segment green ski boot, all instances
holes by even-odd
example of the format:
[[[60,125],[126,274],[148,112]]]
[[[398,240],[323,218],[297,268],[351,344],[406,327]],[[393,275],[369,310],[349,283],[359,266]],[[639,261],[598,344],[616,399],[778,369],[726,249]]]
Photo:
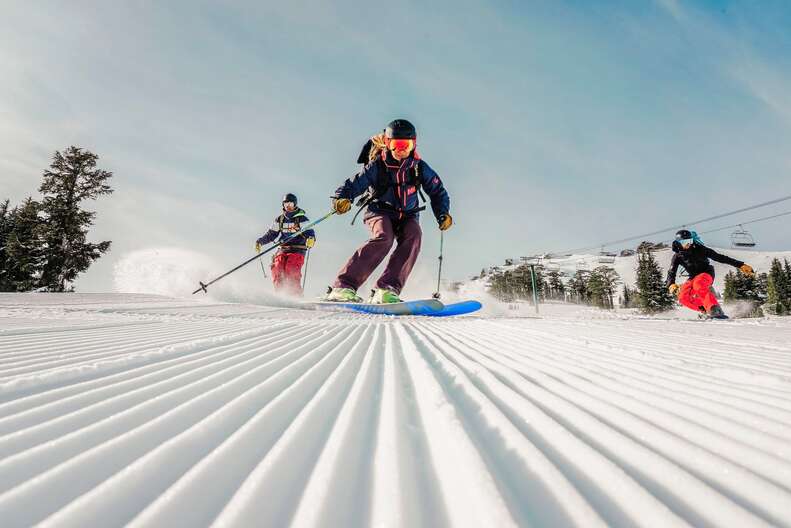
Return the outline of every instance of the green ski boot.
[[[350,288],[332,288],[328,293],[325,299],[326,301],[337,302],[347,302],[356,303],[363,302],[363,299],[357,295],[356,291]]]
[[[384,304],[397,303],[402,302],[398,295],[391,290],[383,288],[377,288],[372,291],[372,296],[370,302],[373,304]]]

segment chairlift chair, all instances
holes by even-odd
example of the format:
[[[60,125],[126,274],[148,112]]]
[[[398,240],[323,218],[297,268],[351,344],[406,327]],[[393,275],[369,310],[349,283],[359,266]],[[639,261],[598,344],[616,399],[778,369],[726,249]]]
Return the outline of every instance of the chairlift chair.
[[[752,235],[739,224],[739,227],[731,233],[730,237],[731,243],[732,248],[750,248],[755,246],[756,244]]]
[[[598,257],[598,264],[611,264],[615,263],[616,254],[602,250]]]

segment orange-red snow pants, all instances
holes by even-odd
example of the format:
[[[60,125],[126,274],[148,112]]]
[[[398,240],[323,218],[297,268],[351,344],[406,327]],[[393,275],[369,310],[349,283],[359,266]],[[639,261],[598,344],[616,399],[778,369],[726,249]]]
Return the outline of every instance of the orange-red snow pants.
[[[302,278],[301,270],[305,259],[305,255],[300,253],[292,253],[278,252],[273,259],[271,267],[272,278],[274,285],[276,291],[298,295],[302,295],[302,288],[301,284]]]
[[[681,304],[697,312],[702,305],[707,312],[714,306],[719,303],[711,290],[713,282],[713,277],[708,273],[702,273],[684,283],[681,287],[678,299]]]

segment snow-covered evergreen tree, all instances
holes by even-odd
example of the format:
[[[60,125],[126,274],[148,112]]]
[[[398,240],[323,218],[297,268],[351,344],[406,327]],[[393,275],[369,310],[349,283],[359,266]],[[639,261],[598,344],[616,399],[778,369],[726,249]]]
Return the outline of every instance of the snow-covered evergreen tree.
[[[546,285],[547,291],[546,297],[551,299],[560,300],[564,299],[565,287],[559,271],[555,270],[547,271]]]
[[[37,288],[44,260],[44,255],[42,237],[42,222],[39,216],[41,204],[28,197],[23,204],[14,208],[8,215],[8,232],[5,237],[4,249],[5,257],[3,280],[3,291],[29,291]]]
[[[662,271],[653,255],[651,251],[641,251],[638,256],[637,279],[637,290],[638,304],[641,310],[645,313],[654,313],[669,310],[674,306],[675,302],[673,298],[665,287],[662,275]]]
[[[624,285],[623,292],[620,301],[621,308],[633,308],[637,306],[636,299],[636,291],[628,286],[629,285]]]
[[[586,270],[578,270],[571,279],[568,284],[568,290],[571,295],[573,301],[579,303],[587,303],[589,295],[587,288],[590,272]]]
[[[786,259],[784,267],[778,259],[773,259],[768,277],[767,286],[767,309],[772,313],[779,315],[785,315],[791,313],[791,266]]]
[[[10,276],[8,272],[8,262],[6,254],[6,250],[7,238],[10,232],[11,228],[9,207],[10,201],[7,199],[0,204],[0,291],[6,292],[11,291],[15,291],[10,280]]]
[[[61,153],[56,151],[50,168],[44,172],[43,182],[39,190],[44,195],[42,206],[45,217],[46,262],[42,271],[41,285],[51,291],[66,291],[72,289],[71,285],[78,275],[88,269],[92,262],[109,250],[111,241],[92,243],[87,241],[88,229],[92,226],[96,213],[82,209],[82,202],[113,192],[107,183],[113,173],[96,168],[98,156],[84,149],[72,146]]]
[[[753,301],[757,303],[762,303],[766,301],[767,294],[766,287],[767,278],[766,274],[759,274],[751,276],[730,271],[726,275],[724,281],[725,285],[723,293],[723,298],[726,302],[742,300]]]
[[[615,292],[617,285],[620,281],[620,277],[616,271],[612,268],[607,266],[599,266],[590,273],[587,283],[587,291],[589,295],[590,302],[600,307],[610,309],[614,308],[612,298]]]
[[[723,298],[724,302],[743,301],[751,302],[752,308],[749,312],[742,313],[741,317],[763,317],[764,313],[760,306],[767,300],[767,283],[768,279],[766,273],[750,276],[740,273],[736,273],[731,271],[726,274],[724,281],[725,285],[723,293]]]

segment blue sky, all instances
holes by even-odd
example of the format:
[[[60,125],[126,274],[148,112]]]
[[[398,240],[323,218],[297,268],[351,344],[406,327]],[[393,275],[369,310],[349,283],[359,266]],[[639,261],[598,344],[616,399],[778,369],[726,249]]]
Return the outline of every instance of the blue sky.
[[[35,191],[54,150],[76,144],[100,154],[102,168],[114,171],[115,194],[94,204],[99,214],[94,237],[114,240],[113,250],[77,283],[82,291],[110,289],[112,265],[127,252],[148,247],[183,247],[212,255],[230,267],[251,254],[252,242],[273,219],[284,192],[295,192],[314,218],[328,210],[330,193],[357,169],[354,162],[362,142],[396,116],[417,124],[421,155],[442,176],[451,195],[455,225],[446,238],[446,267],[449,277],[463,278],[504,258],[595,244],[742,207],[790,193],[791,151],[791,6],[786,2],[690,2],[657,0],[641,2],[526,1],[522,2],[276,2],[3,2],[0,24],[0,196],[18,201]],[[328,283],[348,255],[365,239],[365,229],[345,216],[322,224],[310,278],[315,287]],[[762,249],[791,249],[791,232],[787,218],[752,226]],[[434,219],[423,215],[424,247],[416,281],[434,272],[439,237]],[[703,226],[703,230],[791,209],[788,202]],[[728,233],[719,233],[707,241],[726,246]]]

